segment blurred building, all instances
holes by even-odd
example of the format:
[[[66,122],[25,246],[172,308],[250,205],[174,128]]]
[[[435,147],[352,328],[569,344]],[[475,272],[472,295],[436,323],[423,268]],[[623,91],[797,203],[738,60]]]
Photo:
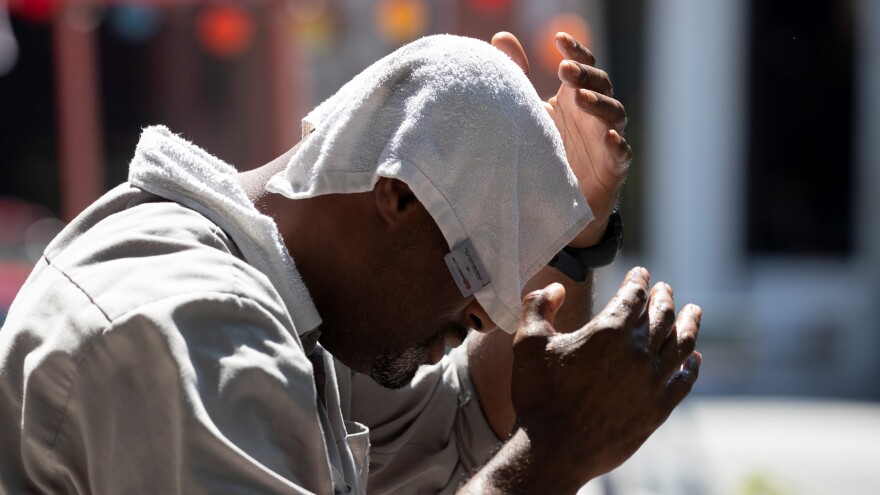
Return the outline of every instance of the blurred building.
[[[698,302],[706,309],[700,345],[706,362],[699,392],[880,398],[880,324],[875,315],[880,296],[880,85],[880,3],[872,1],[805,1],[673,0],[645,2],[642,148],[634,165],[642,175],[640,250],[626,261],[647,264],[656,279],[666,280],[676,288],[676,300]],[[620,274],[626,262],[611,270]]]

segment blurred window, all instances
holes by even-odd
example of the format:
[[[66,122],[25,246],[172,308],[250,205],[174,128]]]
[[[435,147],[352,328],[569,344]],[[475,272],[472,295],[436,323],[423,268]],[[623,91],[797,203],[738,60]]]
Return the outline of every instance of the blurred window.
[[[19,51],[16,63],[11,70],[0,78],[0,157],[0,197],[12,196],[46,206],[57,215],[59,211],[57,160],[58,154],[56,135],[54,70],[52,55],[52,31],[50,25],[23,19],[13,16],[11,20]]]
[[[748,139],[747,250],[756,254],[848,255],[853,249],[853,158],[854,120],[853,7],[851,1],[807,0],[797,2],[752,0],[750,17]]]

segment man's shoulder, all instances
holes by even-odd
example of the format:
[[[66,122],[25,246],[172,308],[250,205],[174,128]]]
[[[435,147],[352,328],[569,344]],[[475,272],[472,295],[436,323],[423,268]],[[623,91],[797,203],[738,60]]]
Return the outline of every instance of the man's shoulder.
[[[276,311],[283,311],[279,295],[264,275],[244,261],[237,247],[229,235],[200,213],[170,201],[154,201],[140,204],[108,215],[57,252],[47,251],[46,260],[82,292],[112,320],[128,312],[163,299],[183,297],[196,300],[202,294],[228,293],[253,300],[261,305],[268,305]]]

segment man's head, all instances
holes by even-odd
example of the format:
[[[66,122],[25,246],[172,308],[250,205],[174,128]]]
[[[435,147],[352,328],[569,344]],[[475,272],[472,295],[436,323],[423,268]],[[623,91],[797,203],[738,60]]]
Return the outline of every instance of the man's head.
[[[346,344],[326,334],[321,341],[345,363],[361,371],[367,366],[365,355],[373,352],[378,363],[391,363],[407,349],[419,349],[415,353],[440,355],[439,329],[473,324],[465,309],[472,303],[506,331],[514,331],[523,284],[590,221],[590,210],[567,163],[560,137],[542,102],[520,68],[500,51],[480,41],[451,36],[434,36],[407,45],[362,72],[305,118],[302,146],[286,160],[285,169],[268,180],[267,189],[299,202],[339,209],[340,225],[319,225],[334,232],[335,244],[326,243],[325,259],[335,259],[332,267],[307,267],[294,249],[294,256],[325,323],[323,330],[349,325],[372,329],[373,335]],[[336,287],[321,294],[313,285],[332,271]],[[480,272],[479,284],[463,282],[457,286],[450,272],[460,274]],[[465,257],[450,261],[448,269],[443,257],[451,252]],[[294,235],[315,235],[315,223]],[[348,344],[361,346],[349,353],[342,348]],[[351,221],[354,210],[360,223]]]
[[[455,347],[464,339],[469,328],[488,332],[496,326],[473,296],[462,296],[442,258],[449,250],[447,242],[431,216],[406,184],[396,179],[381,178],[371,192],[351,194],[334,194],[293,201],[273,195],[269,203],[276,211],[283,208],[283,214],[275,215],[286,243],[323,320],[320,341],[331,353],[354,370],[368,374],[384,387],[397,388],[409,383],[420,365],[440,361],[446,346]]]

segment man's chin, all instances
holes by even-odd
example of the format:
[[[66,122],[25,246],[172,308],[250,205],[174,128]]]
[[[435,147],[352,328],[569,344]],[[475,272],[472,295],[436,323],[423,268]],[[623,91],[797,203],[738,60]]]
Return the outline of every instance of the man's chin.
[[[384,388],[393,389],[399,389],[409,384],[415,376],[420,366],[427,363],[427,351],[422,345],[396,353],[385,353],[374,358],[370,372],[371,378]]]
[[[389,374],[378,373],[374,370],[371,374],[371,378],[378,384],[384,388],[394,390],[402,388],[411,383],[414,378],[417,371],[417,368],[404,374],[389,375]]]

